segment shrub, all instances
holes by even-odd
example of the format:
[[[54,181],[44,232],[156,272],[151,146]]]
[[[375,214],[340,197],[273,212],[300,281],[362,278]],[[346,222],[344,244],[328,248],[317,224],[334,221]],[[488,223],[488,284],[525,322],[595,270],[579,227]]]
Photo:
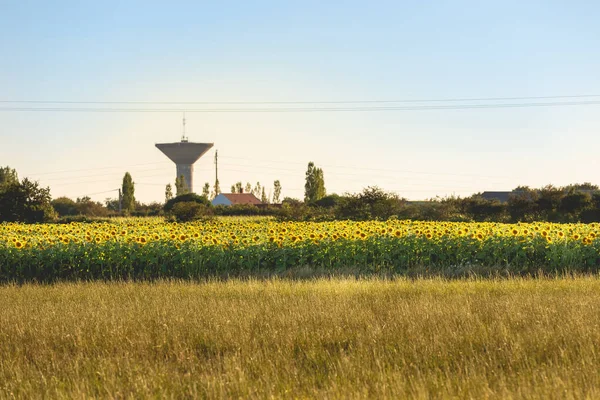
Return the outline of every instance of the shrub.
[[[26,178],[21,182],[14,182],[0,186],[0,221],[34,223],[51,221],[56,219],[56,213],[51,204],[50,188],[41,188],[38,183],[29,180]]]
[[[203,205],[207,207],[212,207],[211,202],[205,196],[201,196],[194,193],[185,193],[187,194],[180,195],[166,202],[164,206],[164,212],[171,212],[177,203],[188,202],[192,202],[197,203]]]
[[[192,201],[186,202],[179,202],[174,205],[171,211],[172,214],[178,222],[186,222],[201,219],[205,219],[210,218],[213,214],[213,210],[205,205]]]
[[[312,205],[319,207],[328,208],[332,208],[336,207],[339,203],[341,198],[339,195],[335,194],[330,194],[312,203]]]
[[[54,209],[60,217],[67,216],[71,216],[78,215],[79,213],[76,202],[68,197],[61,197],[54,199],[51,203]]]
[[[360,194],[348,195],[342,198],[337,208],[336,217],[358,220],[381,219],[385,220],[394,215],[398,214],[405,200],[392,193],[387,193],[377,187],[367,187]]]

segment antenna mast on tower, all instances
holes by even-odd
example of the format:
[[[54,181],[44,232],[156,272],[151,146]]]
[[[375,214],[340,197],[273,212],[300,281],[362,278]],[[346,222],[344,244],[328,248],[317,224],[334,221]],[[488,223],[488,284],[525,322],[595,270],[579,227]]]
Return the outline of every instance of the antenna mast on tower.
[[[183,130],[182,135],[181,142],[188,142],[188,139],[186,135],[186,123],[185,112],[183,112]]]

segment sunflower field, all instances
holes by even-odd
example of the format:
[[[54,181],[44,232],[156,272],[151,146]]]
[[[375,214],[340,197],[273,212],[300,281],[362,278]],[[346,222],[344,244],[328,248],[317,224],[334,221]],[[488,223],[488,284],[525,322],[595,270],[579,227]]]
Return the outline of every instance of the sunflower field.
[[[430,274],[475,270],[479,267],[516,274],[540,272],[596,272],[600,267],[600,224],[584,224],[521,223],[517,224],[485,223],[422,222],[400,220],[359,222],[345,221],[323,222],[281,222],[264,218],[223,218],[212,221],[180,224],[167,222],[159,218],[124,218],[102,223],[41,224],[33,225],[6,223],[0,225],[0,281],[27,281],[143,279],[246,275],[261,272],[281,274],[292,268],[304,267],[326,272],[332,272],[349,269],[361,274],[403,274],[413,271]]]

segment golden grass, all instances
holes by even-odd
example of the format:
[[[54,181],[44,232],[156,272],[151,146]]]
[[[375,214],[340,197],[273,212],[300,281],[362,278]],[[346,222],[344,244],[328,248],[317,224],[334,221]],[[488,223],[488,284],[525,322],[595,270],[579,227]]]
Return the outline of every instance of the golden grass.
[[[529,279],[462,281],[424,280],[323,280],[296,282],[281,280],[243,282],[239,281],[203,283],[177,282],[143,283],[68,283],[49,286],[0,286],[0,398],[146,398],[504,398],[598,398],[600,394],[600,280],[595,278]]]

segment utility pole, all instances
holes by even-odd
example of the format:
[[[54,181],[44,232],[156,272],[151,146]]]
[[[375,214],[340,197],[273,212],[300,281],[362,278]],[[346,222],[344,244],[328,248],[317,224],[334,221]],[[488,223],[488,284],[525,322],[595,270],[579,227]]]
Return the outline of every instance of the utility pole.
[[[216,150],[215,153],[214,163],[215,165],[215,178],[217,182],[218,180],[218,150]]]
[[[215,156],[214,160],[215,168],[215,197],[219,195],[219,193],[217,193],[217,189],[221,187],[219,186],[218,173],[218,150],[215,150]]]

